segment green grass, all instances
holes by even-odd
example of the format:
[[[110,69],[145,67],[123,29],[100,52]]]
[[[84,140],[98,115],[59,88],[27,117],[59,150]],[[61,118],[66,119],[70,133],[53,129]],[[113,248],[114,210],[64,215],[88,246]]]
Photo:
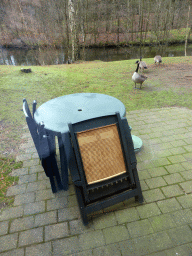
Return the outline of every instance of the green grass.
[[[152,90],[133,90],[134,85],[131,77],[135,69],[135,60],[125,60],[127,61],[105,62],[100,61],[86,62],[78,64],[67,65],[39,66],[31,66],[32,73],[22,73],[19,66],[0,66],[1,77],[0,78],[0,90],[1,112],[0,119],[8,126],[6,138],[13,139],[12,143],[16,142],[18,144],[22,131],[22,127],[26,124],[24,115],[22,109],[22,99],[26,98],[31,108],[33,100],[37,100],[37,107],[43,103],[53,98],[63,95],[80,92],[93,92],[107,94],[115,97],[122,101],[128,111],[138,109],[149,108],[156,108],[170,106],[176,106],[192,108],[191,94],[191,90],[186,91],[181,88],[175,88],[171,87],[166,90],[163,86],[163,80],[155,81],[150,78],[150,67],[147,74],[148,80],[144,83],[154,89]],[[172,57],[163,59],[164,65],[170,65],[173,63],[192,63],[191,57]],[[153,58],[144,59],[148,65],[154,65]],[[158,72],[159,69],[157,68],[154,72]]]
[[[188,34],[190,30],[190,28],[181,28],[179,29],[170,30],[170,40],[173,41],[179,41],[177,42],[182,41],[184,41],[186,38],[186,33],[188,37]],[[190,40],[192,39],[192,35],[191,33],[189,38]]]
[[[166,31],[167,32],[161,31],[154,31],[142,32],[142,43],[143,45],[147,44],[158,45],[161,43],[171,43],[173,44],[180,43],[184,42],[186,38],[186,33],[188,37],[188,34],[191,28],[185,29],[187,28],[182,28],[178,29],[174,29]],[[133,45],[137,45],[140,44],[140,32],[136,32],[138,33],[130,33],[129,36],[130,39],[128,43]],[[101,47],[102,47],[105,45],[116,45],[118,44],[115,42],[109,42],[103,43],[105,42],[100,42],[99,44],[95,44]],[[121,41],[123,42],[118,43],[119,46],[122,46],[127,44],[127,42],[125,41]],[[192,40],[192,34],[191,32],[188,39],[191,40]],[[133,36],[134,40],[132,42],[131,39]]]
[[[192,96],[187,92],[183,91],[182,97],[178,90],[172,89],[159,91],[157,90],[150,91],[142,90],[133,90],[133,83],[131,77],[135,69],[135,60],[125,60],[127,61],[105,62],[97,61],[68,65],[46,66],[42,67],[36,66],[31,66],[32,72],[27,74],[20,72],[20,66],[0,66],[1,77],[0,78],[0,86],[1,116],[1,120],[8,122],[14,126],[15,130],[17,125],[25,125],[25,119],[22,110],[22,102],[23,98],[27,99],[29,105],[32,106],[33,100],[37,100],[37,107],[43,103],[53,98],[63,95],[81,92],[92,92],[108,94],[117,98],[125,104],[127,111],[131,110],[147,108],[154,108],[177,105],[181,107],[192,107],[191,101],[185,100]],[[172,63],[192,63],[191,57],[175,57],[173,58],[163,58],[163,63],[168,65]],[[150,73],[147,73],[148,79],[146,83],[150,83],[152,86],[161,88],[161,83],[157,84],[158,83],[150,79]],[[153,58],[145,59],[143,60],[149,65],[154,63]]]
[[[5,205],[10,205],[13,203],[14,197],[6,197],[6,194],[7,188],[13,185],[17,184],[19,178],[10,176],[10,172],[11,174],[12,170],[17,169],[22,167],[22,162],[14,162],[16,161],[12,158],[5,158],[1,157],[0,160],[0,209],[3,203]]]

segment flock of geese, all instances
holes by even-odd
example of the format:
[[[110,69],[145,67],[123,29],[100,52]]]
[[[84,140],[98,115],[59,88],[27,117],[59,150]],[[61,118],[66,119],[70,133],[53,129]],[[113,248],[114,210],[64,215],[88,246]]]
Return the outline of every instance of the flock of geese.
[[[135,89],[137,89],[136,86],[137,83],[141,84],[140,85],[140,90],[143,83],[147,78],[148,77],[142,74],[139,74],[138,71],[139,69],[143,72],[144,69],[148,69],[148,68],[145,62],[143,60],[142,62],[142,57],[140,57],[140,61],[136,61],[135,64],[137,64],[137,67],[135,71],[132,76],[132,79],[135,84]],[[160,63],[158,64],[162,63],[162,59],[160,55],[156,55],[154,58],[155,63]]]

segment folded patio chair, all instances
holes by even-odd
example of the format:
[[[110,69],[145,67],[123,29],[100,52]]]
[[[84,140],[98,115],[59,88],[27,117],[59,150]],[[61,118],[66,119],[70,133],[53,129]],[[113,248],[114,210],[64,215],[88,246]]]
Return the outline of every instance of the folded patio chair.
[[[26,119],[27,124],[30,132],[37,151],[46,175],[50,180],[52,190],[53,194],[57,192],[57,186],[59,191],[60,190],[64,188],[63,187],[61,180],[57,163],[55,155],[55,150],[54,139],[53,137],[48,140],[48,136],[52,137],[49,133],[49,136],[45,131],[43,122],[40,124],[36,124],[35,120],[33,119],[36,108],[36,101],[34,101],[33,105],[33,118],[32,116],[26,100],[27,99],[23,99],[23,109]],[[55,179],[57,181],[57,185],[55,181]]]
[[[137,171],[136,166],[136,159],[132,140],[129,127],[126,118],[121,119],[120,114],[116,113],[117,114],[95,118],[69,125],[70,136],[73,149],[69,161],[69,167],[74,185],[76,190],[76,194],[84,226],[88,224],[88,216],[91,212],[98,211],[133,197],[140,202],[143,202],[143,198]]]

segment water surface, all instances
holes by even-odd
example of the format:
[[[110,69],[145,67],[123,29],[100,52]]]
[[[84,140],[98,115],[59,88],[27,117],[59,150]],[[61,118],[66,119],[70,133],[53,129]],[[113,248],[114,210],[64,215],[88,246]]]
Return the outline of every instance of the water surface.
[[[79,56],[78,60],[90,61],[99,60],[107,62],[111,61],[115,61],[133,59],[138,59],[142,55],[143,58],[151,58],[158,54],[159,54],[163,57],[185,56],[184,43],[179,45],[165,46],[156,46],[151,47],[149,46],[140,48],[135,46],[133,47],[128,47],[106,48],[88,48],[84,50],[86,51],[81,50]],[[68,58],[66,58],[65,51],[64,49],[52,49],[48,48],[39,50],[40,49],[32,50],[10,49],[0,48],[0,65],[21,65],[25,66],[40,65],[54,65],[63,64],[67,63]],[[187,50],[187,56],[192,56],[192,44],[189,44]]]

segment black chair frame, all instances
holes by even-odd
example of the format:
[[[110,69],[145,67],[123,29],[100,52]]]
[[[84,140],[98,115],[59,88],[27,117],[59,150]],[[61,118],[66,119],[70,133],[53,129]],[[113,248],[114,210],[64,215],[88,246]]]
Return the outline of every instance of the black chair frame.
[[[88,219],[87,215],[94,211],[98,211],[110,206],[128,199],[133,197],[141,203],[143,202],[143,198],[136,166],[137,162],[136,159],[132,140],[129,126],[126,118],[121,118],[119,112],[114,115],[110,115],[96,118],[73,124],[69,124],[69,128],[71,140],[72,145],[73,149],[69,163],[69,167],[74,185],[75,185],[76,193],[78,201],[83,222],[86,226],[88,223]],[[121,174],[115,177],[99,182],[92,184],[88,184],[85,176],[82,159],[80,152],[80,149],[78,144],[77,133],[84,131],[109,125],[112,124],[116,124],[119,135],[120,140],[126,168],[126,173]]]
[[[67,190],[68,188],[68,173],[67,176],[67,183],[65,179],[65,185],[61,184],[65,175],[66,176],[65,174],[61,174],[62,178],[62,181],[61,180],[59,171],[55,155],[55,135],[50,132],[46,131],[46,130],[42,121],[40,124],[36,124],[35,120],[34,119],[34,114],[36,110],[36,101],[33,102],[33,118],[32,116],[28,105],[26,99],[23,99],[23,109],[26,119],[27,124],[33,140],[36,149],[43,168],[47,177],[49,177],[51,185],[52,190],[53,194],[57,192],[57,190],[63,190],[61,189]],[[58,138],[60,153],[62,153],[63,147],[64,149],[61,137],[60,135]],[[61,166],[64,164],[62,160],[61,162]],[[61,159],[61,154],[60,157]]]

